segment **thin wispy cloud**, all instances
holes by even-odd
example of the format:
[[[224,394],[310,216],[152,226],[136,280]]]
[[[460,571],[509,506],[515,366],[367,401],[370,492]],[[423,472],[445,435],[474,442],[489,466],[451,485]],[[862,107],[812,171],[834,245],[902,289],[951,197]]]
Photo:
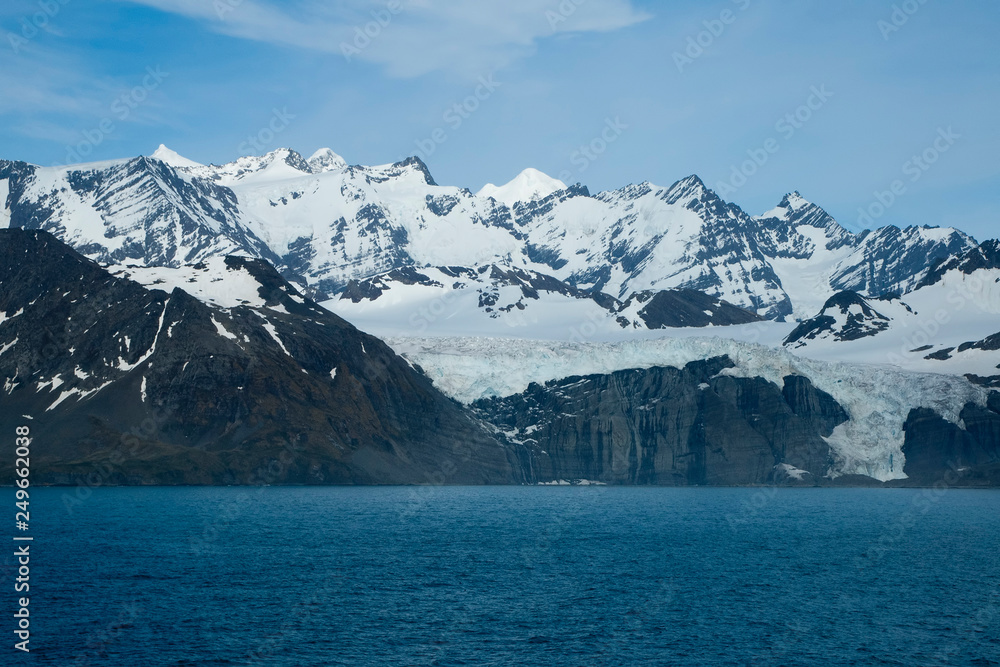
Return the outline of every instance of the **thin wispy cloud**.
[[[52,48],[33,40],[22,47],[16,56],[10,50],[0,54],[0,106],[0,115],[6,119],[8,131],[23,137],[70,148],[84,142],[96,144],[121,140],[119,129],[126,125],[153,127],[169,126],[172,122],[162,114],[165,102],[157,87],[170,76],[161,69],[155,78],[149,73],[157,71],[158,66],[151,65],[145,68],[139,65],[128,75],[95,75],[74,51]]]
[[[539,41],[558,34],[615,31],[649,19],[649,15],[635,8],[630,0],[563,0],[515,0],[469,3],[462,0],[400,0],[394,3],[352,1],[329,6],[304,0],[280,5],[257,0],[221,0],[213,3],[200,0],[124,0],[199,20],[216,32],[234,37],[319,52],[340,54],[349,59],[377,64],[393,77],[411,78],[437,71],[470,78],[494,71],[532,53]]]
[[[100,115],[103,109],[110,101],[112,89],[107,82],[86,72],[79,71],[72,66],[72,58],[62,53],[31,44],[24,47],[20,56],[15,56],[8,50],[0,59],[0,88],[5,92],[0,97],[0,113],[63,113],[83,117]]]

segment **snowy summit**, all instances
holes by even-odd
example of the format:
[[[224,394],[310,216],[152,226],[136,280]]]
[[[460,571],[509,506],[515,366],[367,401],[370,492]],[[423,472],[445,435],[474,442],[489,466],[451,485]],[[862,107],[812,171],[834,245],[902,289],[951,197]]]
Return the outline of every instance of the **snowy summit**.
[[[476,195],[482,197],[491,197],[497,201],[511,206],[515,203],[542,199],[555,192],[566,189],[566,185],[562,181],[553,178],[533,168],[527,168],[510,181],[502,186],[497,186],[491,183],[486,184]]]
[[[314,153],[307,161],[314,173],[319,173],[346,168],[348,163],[339,155],[329,148],[321,148]]]
[[[201,164],[186,158],[180,155],[163,144],[160,144],[159,146],[150,157],[161,161],[174,167],[188,168],[193,167],[201,167]]]

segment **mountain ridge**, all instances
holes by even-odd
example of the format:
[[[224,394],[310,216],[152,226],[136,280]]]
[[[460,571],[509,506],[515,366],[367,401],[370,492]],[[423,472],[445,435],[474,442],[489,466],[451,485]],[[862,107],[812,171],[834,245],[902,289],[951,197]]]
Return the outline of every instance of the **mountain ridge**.
[[[820,208],[793,191],[763,216],[753,216],[721,198],[693,174],[665,188],[647,182],[593,194],[578,184],[510,204],[475,195],[463,188],[437,185],[425,164],[415,157],[375,168],[349,164],[327,148],[307,159],[285,147],[258,157],[244,157],[223,165],[198,165],[162,151],[167,160],[139,158],[54,168],[0,160],[0,179],[8,191],[3,207],[8,226],[50,230],[88,255],[107,264],[138,260],[147,265],[177,266],[235,252],[264,258],[315,296],[338,294],[353,279],[367,279],[407,266],[480,266],[494,263],[545,272],[579,289],[605,291],[622,300],[639,291],[681,288],[700,290],[770,319],[810,316],[834,293],[848,288],[870,296],[913,289],[925,276],[930,263],[947,260],[976,246],[973,238],[952,228],[886,227],[854,235]],[[797,295],[794,276],[804,264],[830,266],[814,278],[815,300]]]

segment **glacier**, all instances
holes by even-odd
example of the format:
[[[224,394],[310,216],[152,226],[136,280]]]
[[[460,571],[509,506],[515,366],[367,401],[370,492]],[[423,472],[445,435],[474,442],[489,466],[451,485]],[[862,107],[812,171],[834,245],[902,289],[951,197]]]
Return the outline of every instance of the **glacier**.
[[[837,457],[830,475],[862,474],[882,481],[904,479],[903,426],[912,408],[932,408],[950,422],[959,424],[961,411],[968,402],[985,407],[989,391],[956,376],[907,372],[889,365],[820,361],[801,357],[781,348],[717,337],[672,337],[616,342],[577,342],[475,337],[391,338],[384,339],[398,354],[421,367],[441,391],[466,405],[480,398],[509,396],[525,391],[531,383],[624,370],[660,366],[681,368],[689,362],[727,355],[737,366],[722,373],[742,377],[761,377],[780,386],[785,375],[804,375],[818,388],[834,397],[847,410],[851,420],[838,427],[827,441]]]

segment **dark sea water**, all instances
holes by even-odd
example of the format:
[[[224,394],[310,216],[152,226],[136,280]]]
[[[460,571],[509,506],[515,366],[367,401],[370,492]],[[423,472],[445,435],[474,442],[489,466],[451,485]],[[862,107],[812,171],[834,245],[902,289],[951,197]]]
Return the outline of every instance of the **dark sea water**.
[[[97,489],[82,503],[65,506],[72,489],[36,489],[32,498],[31,657],[13,651],[13,622],[8,619],[0,664],[122,665],[1000,665],[1000,492],[963,490],[571,488],[274,488],[157,488]],[[0,562],[7,591],[14,576],[9,558]],[[15,595],[10,591],[2,603],[13,613]]]

